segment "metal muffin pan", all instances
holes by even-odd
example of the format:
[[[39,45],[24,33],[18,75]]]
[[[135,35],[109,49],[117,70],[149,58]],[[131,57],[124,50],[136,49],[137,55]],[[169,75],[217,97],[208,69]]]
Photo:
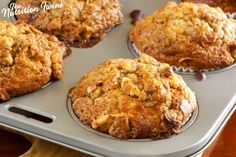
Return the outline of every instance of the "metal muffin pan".
[[[198,100],[199,112],[196,120],[190,127],[181,133],[170,138],[161,140],[141,141],[133,141],[119,140],[112,138],[107,138],[96,134],[79,125],[71,116],[67,106],[67,94],[70,88],[74,86],[83,75],[98,64],[108,59],[121,58],[133,58],[127,46],[127,41],[128,31],[131,27],[129,14],[133,9],[142,9],[146,15],[166,4],[167,0],[135,0],[121,0],[124,5],[123,9],[124,17],[124,23],[111,31],[106,35],[102,41],[92,48],[82,49],[76,48],[72,48],[72,54],[65,59],[64,76],[62,80],[54,82],[46,88],[13,99],[0,105],[0,123],[5,126],[63,145],[95,156],[124,157],[139,157],[143,156],[150,157],[172,157],[195,156],[199,154],[212,140],[222,127],[234,110],[236,99],[235,95],[236,91],[236,68],[234,67],[225,71],[217,73],[212,73],[207,75],[207,79],[203,82],[199,82],[191,75],[182,75],[185,81],[191,89],[195,91]],[[44,123],[9,111],[9,107],[18,107],[53,119],[51,123]],[[0,3],[0,10],[7,7],[9,0],[2,0]],[[5,18],[1,14],[1,19]]]

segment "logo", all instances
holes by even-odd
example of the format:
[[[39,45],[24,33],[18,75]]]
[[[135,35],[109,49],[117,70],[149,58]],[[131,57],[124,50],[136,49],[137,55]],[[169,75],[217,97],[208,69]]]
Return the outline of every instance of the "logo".
[[[55,9],[59,9],[64,7],[63,3],[51,4],[47,2],[42,2],[39,7],[33,7],[18,5],[15,3],[11,3],[9,6],[9,8],[3,8],[1,11],[1,12],[3,15],[3,17],[11,17],[24,14],[31,14],[36,13],[41,11],[45,11]]]

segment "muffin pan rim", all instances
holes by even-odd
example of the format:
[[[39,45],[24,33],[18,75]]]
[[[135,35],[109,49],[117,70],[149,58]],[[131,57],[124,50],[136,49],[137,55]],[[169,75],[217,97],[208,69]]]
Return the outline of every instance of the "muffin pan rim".
[[[125,18],[124,23],[116,28],[105,36],[103,40],[94,47],[90,49],[78,49],[74,49],[72,55],[65,60],[65,74],[63,79],[52,84],[43,90],[35,92],[19,97],[15,98],[10,101],[0,105],[0,123],[3,123],[16,129],[20,129],[56,143],[59,143],[68,147],[79,150],[83,149],[94,154],[91,155],[104,156],[112,156],[116,157],[121,156],[127,157],[134,156],[162,156],[169,157],[188,156],[197,152],[206,145],[218,130],[222,123],[229,114],[231,110],[235,107],[236,97],[235,98],[236,90],[232,88],[236,86],[235,78],[236,68],[232,68],[222,73],[216,73],[208,76],[207,80],[203,82],[196,81],[191,75],[182,75],[185,81],[196,93],[199,105],[199,113],[198,117],[192,126],[182,133],[165,140],[160,140],[149,142],[129,142],[104,138],[96,135],[79,126],[76,122],[72,120],[66,106],[66,100],[69,89],[74,86],[82,75],[96,65],[109,58],[133,58],[127,48],[127,33],[130,27],[130,19],[128,16],[129,12],[138,8],[142,9],[145,13],[149,13],[166,2],[166,0],[155,1],[151,0],[140,0],[135,4],[131,1],[122,0],[124,7]],[[11,113],[4,107],[8,104],[17,104],[55,116],[55,120],[50,124],[46,124]],[[0,8],[6,6],[9,0],[0,1]],[[80,69],[75,73],[71,68]]]

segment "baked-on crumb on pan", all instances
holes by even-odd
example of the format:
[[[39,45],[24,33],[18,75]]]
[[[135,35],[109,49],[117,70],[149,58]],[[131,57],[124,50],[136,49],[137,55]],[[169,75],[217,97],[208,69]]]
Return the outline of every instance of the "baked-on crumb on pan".
[[[174,2],[168,2],[162,9],[158,10],[138,21],[135,26],[132,27],[129,33],[129,38],[141,52],[148,54],[152,56],[161,62],[169,63],[171,65],[188,68],[192,68],[194,70],[199,70],[223,67],[227,66],[235,62],[236,54],[236,21],[232,19],[228,19],[222,10],[218,8],[209,7],[208,5],[199,3],[199,4],[184,2],[177,4]]]
[[[65,42],[71,46],[78,47],[90,47],[94,45],[100,41],[108,30],[122,23],[123,17],[121,10],[122,6],[119,0],[63,0],[51,0],[46,4],[63,4],[63,8],[50,9],[48,10],[42,9],[38,12],[33,14],[25,14],[17,15],[17,19],[24,21],[32,25],[43,32],[57,36],[61,40]],[[16,4],[22,6],[36,7],[40,8],[42,3],[46,0],[16,0]]]
[[[6,21],[0,20],[0,101],[6,101],[13,97],[27,93],[39,88],[48,83],[52,79],[61,79],[63,74],[63,57],[66,53],[68,49],[63,42],[58,41],[56,37],[42,33],[33,27],[25,23],[19,22],[15,24]]]
[[[69,91],[69,96],[72,102],[72,107],[81,122],[99,131],[121,139],[136,138],[156,138],[156,139],[169,137],[171,135],[177,133],[180,128],[187,122],[197,105],[194,92],[188,87],[180,76],[174,73],[170,66],[167,64],[157,62],[154,58],[143,54],[142,56],[134,60],[130,59],[116,59],[106,61],[95,68],[83,76],[76,86]]]

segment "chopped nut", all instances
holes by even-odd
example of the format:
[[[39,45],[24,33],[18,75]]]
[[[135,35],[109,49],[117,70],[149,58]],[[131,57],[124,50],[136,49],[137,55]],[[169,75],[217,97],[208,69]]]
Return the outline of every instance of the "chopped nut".
[[[96,88],[95,86],[90,86],[88,87],[87,88],[87,93],[89,93],[93,92]]]
[[[180,108],[184,115],[188,115],[187,116],[191,114],[192,110],[193,110],[191,104],[186,100],[182,100],[180,107]]]

